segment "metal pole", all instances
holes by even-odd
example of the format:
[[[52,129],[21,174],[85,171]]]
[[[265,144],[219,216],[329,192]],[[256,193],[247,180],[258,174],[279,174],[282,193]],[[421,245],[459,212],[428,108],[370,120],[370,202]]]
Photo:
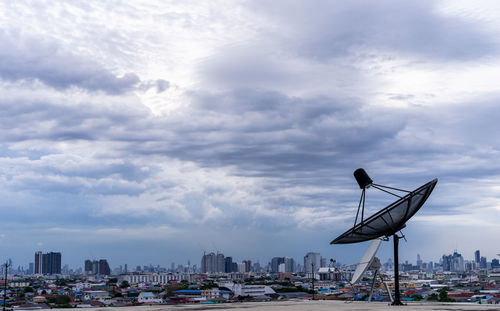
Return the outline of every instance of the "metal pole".
[[[3,306],[3,311],[6,311],[6,298],[7,284],[7,280],[8,274],[7,276],[8,270],[8,262],[6,262],[5,265],[5,281],[4,285]]]
[[[315,300],[315,295],[314,284],[315,276],[314,267],[314,263],[311,263],[312,269],[312,289],[313,291],[312,296],[312,300]]]
[[[400,237],[395,234],[393,235],[394,249],[394,275],[395,293],[394,300],[391,305],[403,305],[401,302],[400,297],[399,276],[399,267],[398,248],[398,244]]]
[[[378,273],[378,269],[376,269],[374,275],[373,280],[371,286],[371,288],[369,296],[368,302],[371,302],[372,300],[373,293],[374,289],[375,281],[376,283],[376,278]]]

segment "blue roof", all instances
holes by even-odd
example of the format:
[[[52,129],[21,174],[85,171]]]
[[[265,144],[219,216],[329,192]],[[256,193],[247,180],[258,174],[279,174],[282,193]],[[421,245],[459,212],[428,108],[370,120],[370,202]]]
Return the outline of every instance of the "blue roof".
[[[277,293],[280,295],[285,296],[289,296],[304,295],[308,295],[308,293],[304,292],[283,292],[281,293]]]
[[[201,294],[201,290],[192,290],[189,289],[185,290],[181,290],[173,291],[173,293],[180,294]]]

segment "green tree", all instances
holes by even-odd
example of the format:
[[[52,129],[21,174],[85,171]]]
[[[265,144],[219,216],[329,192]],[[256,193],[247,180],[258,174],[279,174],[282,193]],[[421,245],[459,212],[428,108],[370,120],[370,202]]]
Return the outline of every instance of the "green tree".
[[[430,294],[427,298],[427,300],[432,301],[437,301],[439,297],[438,296],[436,293],[434,293]]]
[[[442,302],[451,302],[455,301],[455,300],[448,297],[448,293],[447,288],[444,288],[439,291],[439,301]]]
[[[55,303],[59,305],[69,304],[69,303],[71,300],[70,296],[66,295],[57,295],[55,298]]]
[[[167,292],[165,296],[164,294],[164,298],[173,296],[176,295],[172,292],[179,290],[187,289],[189,287],[185,284],[172,284],[167,287]]]
[[[65,286],[67,285],[67,281],[64,279],[58,279],[55,281],[55,285],[60,286]]]
[[[34,292],[34,289],[32,287],[28,286],[24,288],[24,292],[27,293],[28,292],[32,292],[30,293]]]
[[[125,288],[130,287],[130,285],[128,281],[125,280],[121,282],[120,286],[121,288]]]
[[[439,292],[439,301],[444,302],[446,302],[448,299],[448,294],[447,290],[443,288]]]

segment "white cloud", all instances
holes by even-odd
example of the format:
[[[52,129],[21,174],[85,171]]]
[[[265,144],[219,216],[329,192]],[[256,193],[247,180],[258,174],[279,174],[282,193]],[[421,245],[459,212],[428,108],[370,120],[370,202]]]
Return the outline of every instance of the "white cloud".
[[[287,234],[304,243],[303,247],[290,246],[290,255],[297,256],[311,246],[327,252],[329,240],[352,224],[359,194],[351,175],[353,170],[363,165],[379,183],[412,188],[436,176],[441,179],[428,205],[415,219],[437,235],[441,219],[448,219],[447,226],[469,219],[468,227],[492,229],[498,208],[497,185],[500,168],[496,163],[500,147],[494,134],[498,131],[497,87],[498,43],[495,35],[500,26],[484,6],[497,7],[493,3],[478,5],[465,15],[463,3],[435,2],[370,4],[356,1],[347,3],[287,1],[239,3],[225,1],[169,3],[161,1],[96,3],[65,2],[37,3],[18,1],[0,3],[0,38],[9,43],[0,60],[0,191],[5,199],[1,206],[18,241],[34,243],[22,230],[31,225],[46,247],[64,247],[53,237],[64,234],[67,238],[119,244],[128,240],[158,243],[183,234],[188,239],[218,240],[233,251],[244,253],[225,231],[243,240],[255,233],[261,243],[254,256],[265,259],[274,246],[274,236],[284,248]],[[372,196],[371,212],[386,202],[381,196]],[[175,249],[152,255],[157,260],[183,250]],[[188,241],[189,252],[200,252],[199,247]],[[451,235],[445,234],[436,248],[443,247]]]

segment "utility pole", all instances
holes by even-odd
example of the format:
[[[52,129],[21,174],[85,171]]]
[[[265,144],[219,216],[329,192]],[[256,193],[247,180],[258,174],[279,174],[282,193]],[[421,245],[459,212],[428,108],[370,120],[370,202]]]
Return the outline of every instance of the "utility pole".
[[[312,289],[313,291],[312,296],[312,300],[315,300],[315,291],[314,287],[315,275],[314,266],[314,262],[311,263],[312,269]]]
[[[3,304],[3,311],[6,311],[6,295],[8,279],[8,265],[9,267],[8,261],[6,261],[5,266],[5,277],[4,282],[5,280],[4,287]]]

